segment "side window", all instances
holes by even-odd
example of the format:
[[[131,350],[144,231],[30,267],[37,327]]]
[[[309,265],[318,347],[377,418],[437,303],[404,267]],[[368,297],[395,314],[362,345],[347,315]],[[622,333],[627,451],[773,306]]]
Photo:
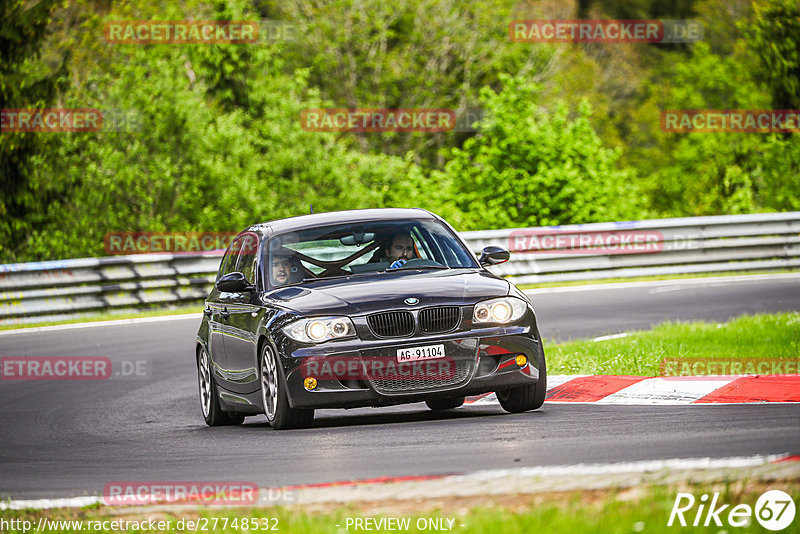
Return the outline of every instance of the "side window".
[[[238,241],[241,239],[237,239],[230,244],[221,262],[217,278],[218,279],[226,274],[234,271],[234,267],[236,263],[238,252]]]
[[[411,232],[411,236],[414,242],[415,248],[419,255],[419,258],[429,260],[434,260],[434,256],[427,240],[418,227],[415,227]]]
[[[449,235],[443,232],[437,235],[437,241],[441,246],[441,250],[448,264],[454,267],[470,267],[474,266],[474,262],[468,252],[456,239]]]
[[[255,234],[249,233],[240,237],[240,242],[239,247],[240,251],[236,268],[233,270],[242,272],[250,283],[255,283],[255,261],[258,245],[258,240]]]

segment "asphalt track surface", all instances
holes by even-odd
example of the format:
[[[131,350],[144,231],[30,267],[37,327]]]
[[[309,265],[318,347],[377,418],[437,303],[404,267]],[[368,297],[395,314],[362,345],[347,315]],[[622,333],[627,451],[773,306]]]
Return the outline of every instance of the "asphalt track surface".
[[[707,406],[609,406],[547,403],[540,411],[509,416],[498,406],[466,406],[452,412],[433,414],[422,403],[393,408],[319,411],[312,429],[273,432],[263,416],[248,418],[242,427],[206,428],[200,414],[193,355],[193,341],[200,318],[0,335],[0,356],[106,356],[114,360],[146,360],[151,375],[147,378],[92,381],[0,381],[0,497],[43,498],[100,494],[107,483],[122,481],[248,481],[266,487],[392,476],[465,473],[483,469],[678,458],[745,456],[757,454],[800,454],[800,406],[787,404]],[[699,284],[679,282],[588,289],[555,290],[531,295],[546,339],[590,337],[643,328],[665,320],[721,320],[747,313],[800,310],[800,278],[781,277],[731,282],[710,279]]]

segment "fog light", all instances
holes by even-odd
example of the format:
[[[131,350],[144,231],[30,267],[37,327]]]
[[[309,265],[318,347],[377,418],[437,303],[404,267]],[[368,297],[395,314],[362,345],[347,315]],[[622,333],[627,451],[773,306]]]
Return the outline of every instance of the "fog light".
[[[516,356],[515,361],[518,366],[522,368],[526,366],[527,364],[527,358],[524,354],[520,354]]]
[[[312,377],[306,377],[304,380],[304,388],[310,391],[316,388],[318,383],[316,378]]]

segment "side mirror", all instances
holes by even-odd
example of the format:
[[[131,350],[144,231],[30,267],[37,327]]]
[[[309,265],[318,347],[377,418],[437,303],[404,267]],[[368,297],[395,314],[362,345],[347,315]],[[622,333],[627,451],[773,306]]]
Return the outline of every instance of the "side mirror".
[[[216,283],[216,287],[221,291],[235,293],[254,290],[254,286],[248,282],[244,274],[240,272],[231,272],[219,278]]]
[[[509,251],[497,246],[487,246],[482,251],[479,262],[482,266],[491,265],[495,265],[503,263],[510,259],[510,253]]]

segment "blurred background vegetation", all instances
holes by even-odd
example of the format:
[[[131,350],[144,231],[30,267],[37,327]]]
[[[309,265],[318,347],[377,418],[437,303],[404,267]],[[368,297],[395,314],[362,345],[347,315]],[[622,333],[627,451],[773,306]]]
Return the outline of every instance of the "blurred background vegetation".
[[[103,255],[103,235],[119,231],[237,231],[252,223],[316,211],[376,207],[424,207],[445,216],[459,231],[645,218],[800,210],[800,134],[674,134],[660,130],[661,109],[800,109],[800,0],[544,0],[540,1],[462,0],[155,0],[41,0],[0,0],[0,108],[97,108],[130,118],[114,131],[87,133],[0,133],[0,263]],[[538,44],[510,42],[507,30],[509,20],[542,18],[699,19],[705,27],[704,41],[693,44]],[[483,109],[491,119],[478,132],[412,133],[315,133],[301,129],[300,110],[321,107],[350,107]],[[242,45],[108,44],[102,36],[106,20],[267,20],[291,25],[293,38]]]

